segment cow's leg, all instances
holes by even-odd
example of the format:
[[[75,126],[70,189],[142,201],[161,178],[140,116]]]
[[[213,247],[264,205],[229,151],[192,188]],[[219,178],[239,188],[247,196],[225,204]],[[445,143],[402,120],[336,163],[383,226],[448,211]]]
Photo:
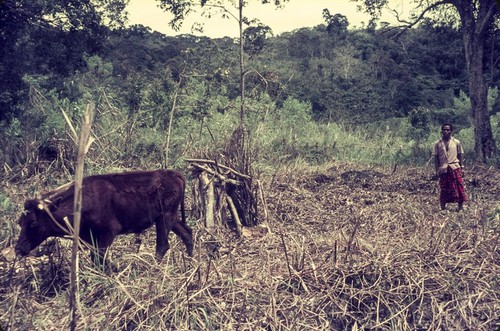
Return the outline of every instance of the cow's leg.
[[[140,233],[136,233],[135,236],[135,241],[137,248],[137,253],[139,253],[141,248],[142,242],[141,235]]]
[[[156,258],[159,263],[169,248],[168,236],[170,229],[166,220],[168,219],[167,215],[158,217],[155,221],[156,229]]]
[[[181,238],[185,245],[189,256],[193,256],[193,244],[192,229],[184,223],[179,221],[177,218],[173,225],[172,230],[173,232]]]

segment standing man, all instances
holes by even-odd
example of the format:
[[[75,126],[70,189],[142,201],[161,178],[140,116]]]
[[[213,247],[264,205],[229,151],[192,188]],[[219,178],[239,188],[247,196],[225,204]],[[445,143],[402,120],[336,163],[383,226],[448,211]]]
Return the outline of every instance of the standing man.
[[[436,173],[439,177],[440,195],[440,206],[442,210],[445,210],[445,203],[458,203],[458,211],[462,210],[463,204],[467,199],[464,188],[462,176],[462,172],[463,162],[462,163],[463,148],[459,140],[455,139],[451,134],[453,129],[452,125],[445,123],[441,128],[442,138],[434,143],[433,154],[435,161],[435,167]]]

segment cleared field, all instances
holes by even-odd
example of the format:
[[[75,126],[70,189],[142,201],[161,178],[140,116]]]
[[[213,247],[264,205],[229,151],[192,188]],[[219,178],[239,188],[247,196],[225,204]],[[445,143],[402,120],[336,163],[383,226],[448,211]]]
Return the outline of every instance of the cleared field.
[[[463,212],[439,211],[437,184],[423,168],[388,169],[332,163],[329,167],[283,170],[264,181],[268,220],[261,225],[245,229],[240,239],[229,228],[205,229],[198,220],[191,219],[196,239],[194,259],[186,257],[182,243],[172,235],[172,247],[159,266],[154,259],[154,230],[144,233],[142,247],[137,247],[134,236],[122,236],[111,246],[110,257],[117,271],[105,274],[94,270],[86,252],[82,255],[79,292],[80,304],[79,330],[89,330],[496,330],[500,325],[499,275],[500,173],[497,169],[469,168],[465,176],[467,192],[470,198]],[[51,240],[27,258],[12,265],[11,246],[19,230],[15,223],[19,210],[3,210],[0,306],[0,324],[4,330],[62,330],[68,328],[69,241]],[[29,185],[2,183],[2,189],[14,205],[21,206]]]

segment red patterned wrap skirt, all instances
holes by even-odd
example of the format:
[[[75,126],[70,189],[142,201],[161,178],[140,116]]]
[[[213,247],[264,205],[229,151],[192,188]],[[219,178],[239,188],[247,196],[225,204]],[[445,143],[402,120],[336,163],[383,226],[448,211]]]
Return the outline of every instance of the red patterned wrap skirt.
[[[448,203],[463,202],[467,201],[467,197],[465,193],[462,175],[461,169],[459,168],[453,170],[448,166],[447,172],[440,175],[439,183],[440,187],[440,202],[444,203]]]

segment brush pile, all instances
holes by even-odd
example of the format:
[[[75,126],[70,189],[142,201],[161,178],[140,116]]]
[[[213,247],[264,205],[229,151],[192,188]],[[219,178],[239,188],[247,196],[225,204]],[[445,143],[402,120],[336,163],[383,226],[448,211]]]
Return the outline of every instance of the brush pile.
[[[229,226],[234,228],[239,236],[242,231],[242,226],[251,226],[256,225],[258,218],[257,191],[256,185],[252,184],[253,176],[244,174],[213,160],[199,159],[188,159],[193,179],[192,189],[193,195],[193,217],[204,220],[205,227],[209,228],[216,225],[221,226]]]
[[[422,169],[400,169],[392,174],[390,169],[334,164],[329,168],[305,168],[282,171],[263,181],[269,216],[268,221],[253,227],[243,227],[240,237],[225,227],[204,228],[202,219],[191,218],[195,229],[195,257],[186,257],[180,241],[173,238],[171,248],[159,266],[154,259],[154,231],[146,232],[142,247],[137,247],[132,237],[122,236],[111,246],[110,256],[118,272],[107,274],[94,270],[86,254],[81,254],[79,330],[399,330],[494,330],[500,328],[500,303],[498,281],[500,257],[498,253],[500,222],[500,172],[494,169],[470,168],[465,177],[469,201],[462,212],[438,210],[438,184]],[[0,325],[5,330],[62,330],[69,325],[68,308],[69,244],[62,240],[50,240],[31,256],[13,265],[7,251],[11,244],[10,237],[0,238],[5,250],[1,258]],[[10,210],[2,220],[14,235],[18,229],[13,225],[17,214]],[[11,185],[3,191],[15,198]]]

